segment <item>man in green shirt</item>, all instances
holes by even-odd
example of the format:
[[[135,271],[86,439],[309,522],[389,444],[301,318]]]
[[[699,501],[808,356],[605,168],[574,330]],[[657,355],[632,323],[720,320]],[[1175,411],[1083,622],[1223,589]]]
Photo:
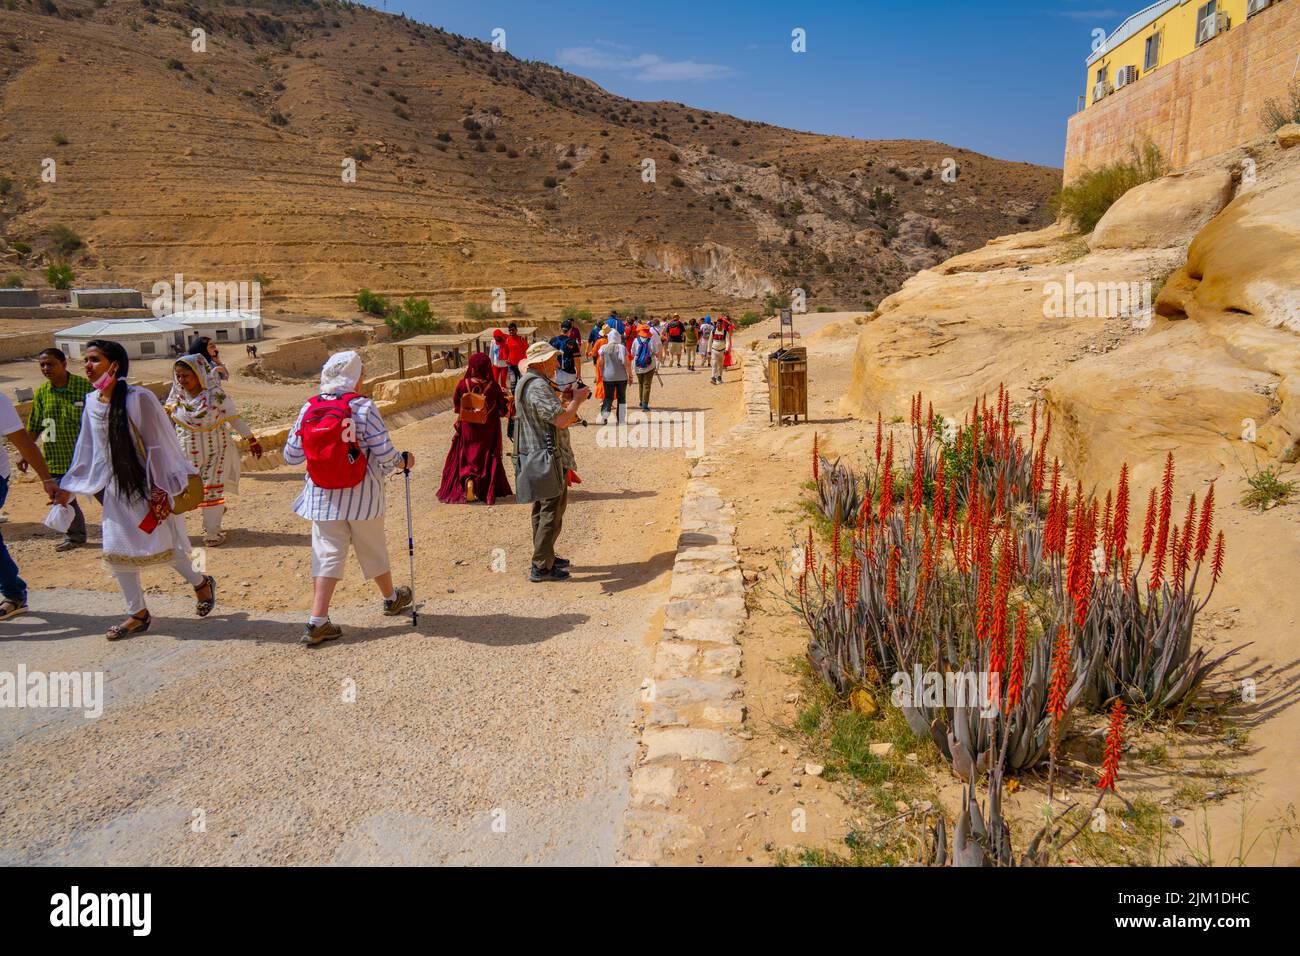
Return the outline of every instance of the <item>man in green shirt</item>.
[[[68,372],[66,356],[60,349],[52,347],[42,351],[38,357],[39,366],[47,381],[37,388],[28,418],[26,429],[38,442],[51,474],[57,482],[69,470],[80,429],[87,395],[94,391],[87,378]],[[75,498],[70,502],[75,515],[63,541],[55,548],[59,551],[66,551],[85,544],[87,532],[84,515]],[[25,471],[25,461],[19,467]]]

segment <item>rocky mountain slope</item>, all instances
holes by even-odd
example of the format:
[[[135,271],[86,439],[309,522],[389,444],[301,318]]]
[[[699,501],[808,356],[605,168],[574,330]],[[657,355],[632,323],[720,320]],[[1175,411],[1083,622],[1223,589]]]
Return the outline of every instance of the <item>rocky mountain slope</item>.
[[[760,301],[771,290],[808,289],[810,307],[875,305],[915,271],[1002,233],[1042,226],[1060,171],[996,160],[932,141],[863,141],[795,132],[677,104],[624,100],[579,77],[410,20],[359,7],[292,0],[264,5],[156,0],[13,0],[0,9],[0,174],[8,181],[0,200],[0,271],[33,282],[52,257],[50,226],[66,224],[87,243],[73,254],[80,281],[147,286],[174,273],[219,282],[265,276],[279,305],[334,314],[348,313],[357,288],[427,296],[448,315],[502,287],[511,302],[541,311],[572,303],[689,307],[723,300],[735,308]],[[46,158],[56,161],[57,181],[41,181]],[[207,50],[195,53],[193,30],[203,29]],[[646,182],[644,160],[655,161],[654,182]]]

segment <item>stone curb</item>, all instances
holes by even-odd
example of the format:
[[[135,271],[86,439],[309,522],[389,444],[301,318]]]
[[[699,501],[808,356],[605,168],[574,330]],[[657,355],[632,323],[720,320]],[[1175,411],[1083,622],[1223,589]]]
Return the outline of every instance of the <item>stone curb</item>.
[[[695,463],[683,497],[678,541],[664,625],[655,653],[652,673],[643,681],[641,701],[646,713],[639,758],[632,775],[619,863],[623,865],[653,865],[662,861],[666,850],[701,834],[683,815],[666,810],[679,790],[679,771],[686,762],[735,763],[743,749],[740,733],[745,717],[741,686],[742,650],[737,641],[747,617],[744,586],[735,539],[735,508],[708,479],[715,471],[717,459],[708,454]],[[754,371],[765,417],[766,391],[759,365],[749,355],[740,355],[746,418],[714,443],[721,446],[753,426]]]

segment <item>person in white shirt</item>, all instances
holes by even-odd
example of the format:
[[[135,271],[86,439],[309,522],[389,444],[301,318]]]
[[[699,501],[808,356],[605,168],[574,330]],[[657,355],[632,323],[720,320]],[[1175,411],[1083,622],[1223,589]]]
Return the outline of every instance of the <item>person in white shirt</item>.
[[[309,472],[293,510],[299,516],[312,522],[312,547],[313,605],[301,642],[312,647],[341,636],[342,630],[329,620],[329,607],[338,582],[342,578],[350,545],[355,551],[364,576],[374,581],[382,597],[384,614],[395,617],[411,605],[413,598],[410,586],[394,587],[384,529],[385,502],[382,479],[414,466],[414,455],[396,450],[383,419],[372,401],[355,392],[362,373],[361,357],[351,350],[331,355],[321,373],[319,398],[307,402],[300,411],[283,449],[284,462],[293,466],[307,461]],[[356,483],[346,487],[320,487],[312,479],[313,463],[303,441],[304,419],[322,402],[338,402],[346,397],[351,418],[343,423],[342,435],[366,458],[364,473]]]
[[[184,518],[173,510],[177,498],[187,494],[196,470],[182,452],[173,426],[157,397],[147,388],[128,384],[129,357],[119,342],[98,339],[88,342],[84,354],[86,377],[100,394],[87,400],[71,466],[60,480],[55,500],[64,505],[75,495],[102,495],[103,562],[115,577],[126,603],[129,618],[108,630],[107,640],[117,640],[147,631],[151,623],[141,580],[142,568],[168,564],[195,589],[197,617],[205,617],[216,607],[217,581],[193,567]]]
[[[39,448],[22,423],[11,401],[0,393],[0,434],[16,447],[23,459],[42,480],[45,492],[52,498],[58,492],[58,484],[51,477]],[[28,610],[26,584],[20,576],[18,569],[0,533],[0,622],[24,614]],[[0,448],[0,508],[4,505],[8,492],[11,473],[8,453]]]

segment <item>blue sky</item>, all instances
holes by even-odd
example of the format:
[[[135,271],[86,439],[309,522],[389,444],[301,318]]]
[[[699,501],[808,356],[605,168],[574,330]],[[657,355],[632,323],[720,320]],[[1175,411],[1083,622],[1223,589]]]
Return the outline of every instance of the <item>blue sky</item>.
[[[874,139],[932,139],[1003,158],[1060,167],[1067,120],[1084,88],[1084,63],[1096,28],[1109,32],[1144,2],[1112,6],[1092,0],[1003,0],[989,3],[856,0],[802,2],[675,0],[369,0],[371,6],[490,42],[494,28],[504,29],[507,50],[519,58],[543,60],[592,79],[613,93],[639,100],[667,100],[796,129]],[[791,52],[793,29],[806,30],[806,53]]]

